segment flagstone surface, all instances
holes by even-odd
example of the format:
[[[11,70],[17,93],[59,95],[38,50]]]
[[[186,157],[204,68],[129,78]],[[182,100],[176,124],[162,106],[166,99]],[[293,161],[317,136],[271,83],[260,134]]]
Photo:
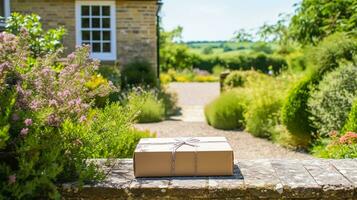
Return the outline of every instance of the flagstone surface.
[[[355,182],[356,172],[352,167],[357,165],[357,160],[288,160],[274,159],[238,160],[235,164],[234,176],[218,177],[174,177],[152,178],[135,178],[133,175],[133,164],[131,159],[125,159],[123,160],[116,160],[113,168],[106,167],[102,161],[98,160],[101,165],[109,174],[106,180],[99,183],[84,186],[84,188],[79,190],[75,184],[65,184],[62,189],[62,193],[65,199],[143,199],[147,200],[162,199],[252,199],[352,199],[357,199],[357,186]]]

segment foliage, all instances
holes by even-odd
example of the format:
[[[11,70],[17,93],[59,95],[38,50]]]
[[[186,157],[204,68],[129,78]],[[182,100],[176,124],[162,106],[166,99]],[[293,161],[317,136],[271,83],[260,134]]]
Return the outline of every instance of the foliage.
[[[235,37],[234,35],[235,40],[239,41],[240,42],[251,42],[253,40],[253,36],[248,32],[244,29],[240,29],[234,33]]]
[[[131,107],[125,108],[115,104],[107,105],[103,110],[95,107],[95,101],[97,97],[105,97],[115,89],[107,80],[98,75],[97,69],[99,63],[89,58],[89,46],[79,47],[62,62],[58,62],[60,49],[52,51],[42,51],[39,55],[36,49],[32,49],[28,37],[29,33],[22,27],[18,37],[8,33],[0,33],[0,160],[0,199],[60,199],[56,184],[68,181],[75,181],[81,183],[103,178],[103,174],[98,170],[95,163],[87,162],[87,158],[108,157],[125,157],[130,156],[135,145],[139,138],[150,136],[145,133],[134,133],[131,127],[132,120],[137,112]]]
[[[172,82],[215,82],[219,81],[219,80],[218,76],[212,75],[204,71],[200,70],[188,70],[178,71],[171,69],[166,73],[161,73],[160,75],[160,79],[161,83],[166,84]]]
[[[103,99],[102,98],[100,102],[105,102],[109,100],[109,102],[114,102],[119,101],[120,92],[121,84],[120,67],[116,65],[101,65],[98,69],[98,73],[105,79],[106,79],[113,84],[116,89],[111,93],[110,94],[108,98]]]
[[[343,134],[349,131],[356,132],[357,132],[357,100],[355,100],[355,101],[350,112],[347,120],[341,132]]]
[[[58,49],[62,47],[62,39],[66,32],[64,28],[51,29],[46,31],[44,31],[40,22],[40,18],[37,14],[26,15],[22,15],[18,13],[12,13],[6,22],[6,32],[11,33],[18,36],[24,37],[29,46],[31,52],[35,57],[44,55],[47,53],[53,53]]]
[[[238,53],[240,54],[224,55],[214,55],[197,57],[197,58],[193,63],[193,67],[196,68],[209,71],[212,71],[213,67],[218,66],[223,66],[228,69],[235,70],[250,70],[252,69],[266,73],[269,73],[270,70],[277,74],[281,72],[287,65],[286,60],[279,56],[273,56],[262,53],[254,54],[244,54]]]
[[[207,122],[212,126],[218,129],[230,130],[234,129],[243,128],[244,126],[244,113],[246,108],[247,100],[241,96],[237,95],[237,91],[232,90],[224,93],[219,97],[205,107],[205,114]]]
[[[305,137],[310,137],[311,133],[315,131],[315,129],[312,125],[310,120],[311,114],[307,104],[311,95],[310,92],[318,84],[325,74],[336,69],[341,61],[352,60],[356,52],[356,45],[351,38],[350,38],[345,34],[335,34],[324,39],[318,46],[313,49],[312,58],[316,61],[314,66],[301,81],[292,87],[284,103],[282,111],[282,119],[283,123],[292,134]]]
[[[156,73],[154,68],[148,61],[140,60],[136,60],[124,66],[121,73],[122,87],[143,86],[156,87],[158,83],[156,76]]]
[[[244,72],[240,71],[233,71],[226,77],[223,84],[224,84],[225,91],[226,90],[230,88],[243,87],[246,80],[246,74]]]
[[[349,32],[356,31],[357,23],[357,2],[353,0],[349,0],[329,1],[328,2],[317,0],[303,0],[296,13],[293,17],[289,28],[293,38],[303,44],[316,44],[320,41],[327,36],[332,34],[336,32]]]
[[[290,132],[292,134],[296,136],[306,138],[311,138],[311,133],[315,130],[311,125],[309,118],[310,116],[310,112],[307,105],[308,100],[310,97],[310,89],[315,80],[317,76],[316,73],[309,74],[293,86],[283,104],[281,115],[282,121],[287,128]]]
[[[138,110],[139,112],[136,119],[139,123],[144,123],[159,122],[172,115],[178,113],[177,100],[177,96],[173,93],[168,92],[166,88],[156,89],[148,89],[144,90],[141,88],[134,88],[129,90],[122,100],[123,104],[134,108],[134,110]]]
[[[342,129],[348,117],[348,113],[350,112],[354,99],[357,98],[357,67],[350,65],[342,65],[339,69],[326,75],[323,80],[319,84],[315,91],[314,89],[312,92],[309,99],[308,104],[311,115],[310,119],[321,137],[327,137],[331,131],[338,131]]]
[[[357,133],[352,132],[348,132],[341,136],[338,136],[337,132],[332,132],[330,135],[330,139],[325,139],[321,140],[313,147],[312,151],[314,155],[314,156],[323,158],[340,159],[356,158],[357,156]]]

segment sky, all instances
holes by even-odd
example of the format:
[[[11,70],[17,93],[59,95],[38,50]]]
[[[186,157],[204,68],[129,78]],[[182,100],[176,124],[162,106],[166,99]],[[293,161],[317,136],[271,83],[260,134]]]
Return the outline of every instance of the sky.
[[[242,28],[247,30],[256,29],[265,23],[273,23],[277,21],[280,13],[293,13],[295,9],[293,5],[300,2],[300,0],[163,0],[164,4],[162,8],[163,25],[166,30],[170,30],[178,26],[183,26],[183,41],[210,40],[228,40],[232,39],[234,32]]]

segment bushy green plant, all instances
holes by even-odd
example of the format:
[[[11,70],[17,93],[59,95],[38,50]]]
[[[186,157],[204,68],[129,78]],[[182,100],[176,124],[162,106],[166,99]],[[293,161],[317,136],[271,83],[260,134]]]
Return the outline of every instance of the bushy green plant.
[[[66,181],[83,183],[85,181],[91,181],[103,178],[103,174],[98,170],[95,163],[87,162],[88,158],[108,157],[126,157],[130,155],[139,137],[149,136],[145,134],[133,134],[131,123],[136,114],[133,107],[124,108],[116,104],[107,105],[104,110],[93,107],[96,97],[102,97],[107,95],[114,89],[101,77],[97,77],[98,62],[90,59],[90,50],[88,46],[78,47],[74,53],[70,54],[64,62],[59,63],[58,59],[60,50],[36,53],[36,49],[31,49],[28,40],[26,31],[21,31],[18,37],[8,33],[0,33],[0,174],[0,199],[60,199],[56,185]]]
[[[139,89],[141,88],[137,88],[130,91],[128,95],[125,100],[124,99],[126,105],[130,107],[133,107],[138,110],[138,114],[136,118],[136,120],[140,123],[144,123],[159,122],[165,119],[165,106],[162,100],[158,98],[158,95],[154,92],[156,91],[146,91]]]
[[[240,71],[234,71],[229,74],[224,81],[224,84],[223,82],[225,89],[226,89],[238,87],[242,87],[244,85],[245,79],[246,78],[244,72]]]
[[[310,89],[313,83],[316,78],[316,73],[312,73],[303,78],[302,80],[297,83],[292,88],[288,93],[288,95],[283,104],[281,115],[282,121],[287,128],[290,132],[292,134],[299,137],[310,138],[311,134],[314,130],[309,119],[310,113],[307,104],[308,100],[310,96]]]
[[[28,15],[24,15],[17,13],[12,13],[6,22],[6,32],[11,33],[18,36],[21,35],[28,45],[30,49],[32,54],[36,57],[41,55],[45,55],[47,53],[53,53],[58,49],[62,47],[62,39],[66,32],[64,28],[50,29],[46,31],[42,29],[42,25],[40,21],[41,17],[35,14]]]
[[[282,111],[282,119],[288,130],[294,135],[310,137],[311,133],[315,131],[309,118],[311,115],[307,104],[310,97],[310,92],[320,81],[326,73],[332,71],[338,67],[339,62],[347,60],[351,61],[356,53],[356,44],[347,34],[337,34],[328,37],[317,47],[313,51],[312,55],[314,55],[313,59],[316,60],[314,68],[310,71],[308,75],[305,77],[291,89],[284,103]]]
[[[357,132],[357,99],[354,103],[350,112],[347,120],[341,132],[343,134],[347,132]]]
[[[243,95],[239,95],[237,91],[232,90],[222,94],[222,95],[212,102],[205,107],[205,114],[207,122],[212,126],[218,129],[230,130],[235,129],[244,128],[244,113],[246,108],[247,102]]]
[[[121,72],[122,87],[126,88],[135,86],[156,87],[158,83],[158,80],[156,76],[156,73],[155,69],[152,65],[152,64],[147,61],[143,60],[138,60],[130,63],[124,66]]]
[[[320,136],[325,137],[332,131],[338,131],[342,129],[345,123],[352,106],[354,100],[357,96],[357,67],[350,65],[343,65],[337,70],[326,75],[315,90],[313,90],[309,99],[308,104],[311,114],[310,118],[314,126],[317,130]]]

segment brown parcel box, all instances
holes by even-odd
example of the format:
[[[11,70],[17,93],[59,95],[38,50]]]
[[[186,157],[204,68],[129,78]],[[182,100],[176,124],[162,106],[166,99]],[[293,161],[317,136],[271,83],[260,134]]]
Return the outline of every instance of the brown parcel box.
[[[226,137],[196,137],[194,138],[153,138],[141,139],[134,153],[134,173],[135,177],[157,177],[180,176],[228,176],[233,175],[233,171],[234,159],[232,147],[228,143]]]

